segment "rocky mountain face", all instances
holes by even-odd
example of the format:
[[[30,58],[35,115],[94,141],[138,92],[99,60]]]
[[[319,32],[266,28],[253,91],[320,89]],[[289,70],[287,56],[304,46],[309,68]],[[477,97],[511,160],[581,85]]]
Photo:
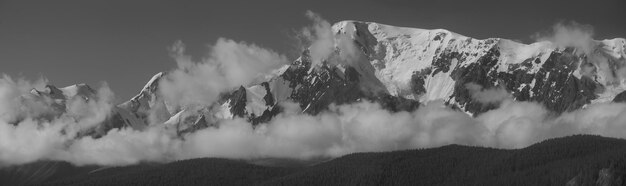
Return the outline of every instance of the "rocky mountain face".
[[[267,121],[281,111],[280,103],[287,101],[297,102],[304,113],[317,114],[332,104],[344,104],[364,99],[381,103],[385,108],[395,111],[416,109],[420,103],[442,99],[447,105],[472,115],[477,115],[498,107],[501,100],[477,100],[468,85],[478,87],[478,91],[497,89],[510,95],[511,100],[541,102],[550,110],[557,113],[578,109],[595,102],[621,101],[619,94],[626,90],[621,73],[626,62],[626,39],[590,41],[593,46],[590,51],[583,52],[580,48],[563,46],[547,41],[527,45],[504,39],[494,38],[481,40],[463,36],[443,29],[428,30],[412,28],[395,27],[376,23],[349,21],[335,23],[332,28],[335,35],[349,37],[359,53],[350,63],[332,61],[331,57],[320,64],[313,64],[309,51],[304,51],[300,57],[291,64],[283,67],[268,81],[253,85],[244,85],[228,93],[224,93],[215,105],[185,110],[173,114],[176,122],[170,119],[169,124],[177,125],[184,123],[182,129],[223,118],[242,117],[247,118],[255,124]],[[337,48],[335,55],[345,52]],[[187,113],[181,120],[182,113]]]
[[[352,22],[340,22],[334,26],[338,34],[347,34],[354,38],[356,43],[367,57],[367,61],[375,68],[375,75],[384,85],[391,95],[417,100],[421,102],[443,99],[447,104],[470,114],[476,115],[497,107],[499,102],[475,100],[472,96],[467,84],[479,85],[482,89],[502,89],[511,94],[513,99],[519,101],[531,101],[543,103],[548,109],[558,113],[577,109],[592,102],[611,101],[618,92],[624,91],[620,71],[626,62],[624,49],[626,44],[626,40],[618,39],[599,41],[591,41],[594,47],[586,54],[573,47],[559,47],[556,43],[540,42],[527,45],[504,39],[495,38],[480,40],[466,37],[444,30],[427,30],[393,27],[374,23]],[[346,27],[356,27],[354,33],[345,33]]]
[[[58,88],[52,85],[46,85],[43,90],[32,89],[29,94],[22,95],[20,98],[21,105],[23,105],[24,109],[20,116],[10,123],[19,123],[27,117],[42,122],[51,122],[56,119],[61,118],[61,120],[80,121],[87,114],[94,114],[83,110],[83,105],[92,104],[104,104],[99,107],[107,107],[104,102],[96,103],[102,99],[96,90],[85,84],[77,84],[66,87]],[[83,128],[79,127],[77,137],[88,136],[99,137],[104,135],[110,130],[114,128],[131,127],[135,129],[142,129],[141,120],[134,117],[132,112],[122,108],[111,105],[111,113],[107,114],[100,123],[91,127]],[[98,107],[92,105],[89,107]]]
[[[330,104],[342,104],[365,100],[377,102],[390,111],[414,110],[422,103],[441,99],[446,105],[474,116],[498,107],[503,98],[519,101],[529,101],[542,103],[550,110],[557,113],[578,109],[595,102],[624,101],[626,96],[623,72],[626,61],[626,40],[621,38],[601,41],[590,41],[591,49],[584,51],[576,47],[569,47],[546,41],[529,44],[523,44],[501,38],[475,39],[441,29],[428,30],[422,29],[398,27],[369,22],[343,21],[333,25],[332,30],[336,36],[349,38],[357,54],[346,61],[338,61],[333,58],[348,52],[337,47],[335,53],[320,63],[313,62],[309,50],[303,51],[299,58],[277,70],[273,77],[259,84],[243,85],[229,92],[223,93],[218,101],[211,105],[172,107],[159,94],[159,80],[168,77],[166,73],[157,73],[137,95],[128,101],[115,107],[110,119],[112,123],[104,125],[93,134],[101,134],[112,128],[127,126],[140,129],[152,124],[164,123],[166,127],[174,128],[180,134],[211,126],[218,120],[239,117],[246,118],[254,124],[266,122],[282,111],[281,104],[287,101],[298,103],[303,113],[316,114],[326,110]],[[475,92],[497,90],[506,94],[502,99],[478,99]],[[52,87],[46,93],[35,91],[33,95],[40,95],[63,100],[63,91]],[[63,104],[54,103],[62,113]],[[79,91],[81,96],[91,91]]]
[[[178,108],[169,105],[160,94],[159,82],[169,74],[163,72],[155,74],[134,98],[112,108],[111,112],[101,124],[80,131],[77,137],[88,136],[97,138],[104,135],[111,129],[128,127],[139,130],[156,125],[174,130],[179,136],[201,129],[215,126],[218,120],[239,117],[245,118],[255,125],[266,122],[284,110],[283,104],[287,102],[297,103],[303,113],[314,115],[324,111],[332,104],[344,104],[364,100],[380,103],[384,108],[393,111],[413,110],[430,101],[440,100],[450,107],[474,116],[497,108],[504,99],[538,102],[556,114],[582,108],[588,104],[602,102],[626,102],[625,68],[626,64],[626,39],[590,41],[591,47],[587,50],[546,41],[529,44],[524,44],[501,38],[475,39],[441,29],[428,30],[422,29],[398,27],[369,22],[343,21],[333,25],[332,29],[335,35],[347,38],[355,48],[356,54],[346,61],[335,61],[336,56],[350,52],[338,48],[328,59],[319,63],[312,61],[310,50],[305,50],[297,60],[280,68],[266,81],[257,84],[243,85],[222,94],[215,103],[208,105],[191,105]],[[42,90],[33,89],[29,94],[21,96],[24,105],[45,105],[52,110],[37,111],[35,118],[44,121],[51,121],[67,113],[71,108],[69,103],[77,101],[86,102],[99,99],[95,90],[83,83],[62,88],[49,85]],[[585,181],[581,176],[571,178],[570,185],[586,185],[580,183],[594,183],[598,185],[620,185],[624,183],[624,173],[608,168],[597,172],[597,179]],[[506,93],[505,97],[490,96],[486,98],[474,95],[488,89]],[[15,118],[14,124],[24,120],[25,116]]]
[[[137,95],[129,100],[117,106],[129,111],[134,114],[136,118],[146,121],[150,119],[149,116],[153,114],[151,112],[159,112],[158,114],[154,114],[155,115],[167,117],[171,117],[165,107],[165,103],[162,99],[158,99],[157,93],[159,84],[159,80],[165,76],[165,73],[161,72],[153,76],[153,77],[143,88],[138,95]],[[162,120],[164,118],[158,118]]]

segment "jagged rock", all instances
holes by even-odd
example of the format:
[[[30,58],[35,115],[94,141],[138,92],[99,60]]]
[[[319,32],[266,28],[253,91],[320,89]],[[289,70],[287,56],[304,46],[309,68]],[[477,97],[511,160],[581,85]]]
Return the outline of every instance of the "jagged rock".
[[[267,81],[251,85],[244,85],[224,94],[215,104],[202,106],[206,112],[200,112],[208,122],[236,117],[246,118],[255,125],[268,121],[282,111],[281,103],[288,101],[297,103],[304,113],[315,115],[325,110],[332,104],[345,104],[365,100],[376,102],[391,111],[414,110],[422,103],[437,100],[441,100],[451,107],[475,116],[499,107],[499,102],[482,102],[475,99],[467,88],[468,83],[481,86],[482,90],[495,88],[504,89],[513,100],[539,102],[552,112],[557,113],[578,109],[588,104],[597,102],[620,101],[620,96],[615,96],[626,88],[614,77],[622,66],[626,66],[626,39],[592,41],[595,48],[589,53],[584,53],[573,47],[562,47],[550,42],[540,42],[526,45],[505,39],[495,38],[480,40],[464,36],[442,29],[431,30],[397,27],[370,22],[344,21],[332,25],[333,33],[351,38],[358,52],[348,63],[337,61],[343,52],[339,48],[321,64],[313,64],[308,50],[304,51],[297,60],[279,69]],[[130,100],[129,105],[121,105],[145,121],[145,114],[137,105],[153,105],[155,99],[141,94],[135,98],[146,97],[148,104]],[[609,68],[601,67],[600,61],[609,62]],[[150,92],[157,92],[155,87],[147,85]]]

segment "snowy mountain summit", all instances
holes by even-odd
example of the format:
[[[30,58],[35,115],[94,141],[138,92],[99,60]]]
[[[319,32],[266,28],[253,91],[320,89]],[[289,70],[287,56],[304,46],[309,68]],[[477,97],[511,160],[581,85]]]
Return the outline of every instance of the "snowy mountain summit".
[[[550,110],[561,112],[580,108],[588,103],[611,101],[619,93],[624,91],[624,73],[626,40],[622,38],[598,41],[591,40],[583,46],[569,46],[546,41],[527,45],[505,39],[495,38],[480,40],[467,37],[442,29],[429,30],[410,28],[396,27],[375,23],[348,21],[343,21],[332,26],[336,33],[348,35],[352,38],[367,58],[359,63],[364,66],[370,65],[375,69],[373,75],[380,80],[390,95],[424,102],[441,99],[450,105],[472,114],[478,114],[496,107],[503,97],[485,98],[475,92],[495,89],[511,94],[513,100],[541,102]]]
[[[500,38],[476,39],[441,29],[430,30],[392,26],[370,22],[342,21],[333,25],[332,30],[337,38],[347,38],[356,51],[342,51],[341,44],[335,44],[336,52],[321,63],[313,63],[310,50],[305,50],[297,60],[279,69],[276,75],[265,82],[254,85],[244,85],[222,96],[218,102],[204,107],[185,108],[181,110],[163,109],[168,106],[158,106],[161,120],[183,132],[205,127],[213,121],[226,118],[243,117],[255,124],[268,121],[281,111],[280,103],[287,101],[298,103],[304,113],[317,114],[332,104],[342,104],[365,100],[377,102],[390,111],[411,110],[428,101],[441,100],[447,105],[474,116],[495,108],[504,100],[529,101],[542,103],[550,110],[557,113],[578,109],[590,103],[626,100],[625,90],[626,40],[621,38],[600,41],[590,40],[585,47],[564,45],[548,41],[526,44]],[[121,105],[146,123],[147,112],[158,112],[150,109],[160,104],[145,92],[156,92],[155,80],[165,75],[159,72],[138,95],[128,102]],[[348,61],[335,61],[336,57],[349,52],[354,52]]]
[[[333,104],[345,104],[365,100],[380,103],[382,107],[391,111],[413,110],[430,101],[440,100],[448,106],[474,116],[499,107],[501,102],[507,100],[540,102],[550,111],[558,113],[579,109],[591,103],[616,101],[620,102],[626,100],[626,40],[621,38],[600,41],[592,40],[585,42],[585,46],[571,46],[549,41],[525,44],[501,38],[476,39],[441,29],[431,30],[391,26],[377,23],[353,21],[342,21],[333,25],[331,29],[336,39],[347,43],[335,42],[335,52],[318,62],[313,60],[315,53],[305,49],[297,60],[276,70],[275,74],[261,83],[241,86],[229,92],[224,92],[216,102],[210,105],[171,107],[159,92],[159,81],[167,77],[168,73],[157,73],[146,85],[137,96],[115,108],[115,112],[109,121],[119,121],[123,124],[108,124],[105,128],[130,126],[138,130],[156,123],[176,130],[178,135],[214,125],[218,120],[242,117],[254,124],[264,123],[283,111],[283,102],[296,102],[304,114],[318,114]],[[61,90],[53,89],[49,91],[50,96],[71,95],[83,95],[85,91],[69,87]],[[42,95],[41,91],[32,94]]]

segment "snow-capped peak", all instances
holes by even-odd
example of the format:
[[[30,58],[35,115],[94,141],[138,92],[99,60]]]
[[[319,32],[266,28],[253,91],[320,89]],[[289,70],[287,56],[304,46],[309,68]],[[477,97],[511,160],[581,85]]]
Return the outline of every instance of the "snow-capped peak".
[[[89,86],[83,83],[79,84],[77,84],[61,88],[60,89],[66,97],[70,98],[74,97],[78,95],[87,98],[91,97],[95,95],[96,91]]]
[[[159,80],[165,76],[166,74],[166,72],[160,72],[156,74],[155,74],[146,84],[143,88],[141,92],[148,91],[153,89],[158,86]]]
[[[561,51],[565,49],[549,41],[545,41],[529,44],[525,44],[506,39],[497,38],[477,39],[465,36],[443,29],[427,29],[399,27],[370,22],[350,21],[340,21],[332,26],[333,32],[339,35],[348,35],[353,39],[375,70],[374,74],[384,85],[391,95],[424,101],[439,99],[448,100],[453,92],[456,82],[451,76],[452,70],[458,67],[464,67],[478,62],[489,54],[498,58],[495,71],[504,72],[517,67],[522,63],[530,61],[535,62],[519,67],[531,73],[538,72],[554,51]],[[607,54],[618,61],[624,57],[625,39],[618,38],[609,40],[597,41]],[[424,77],[425,94],[414,94],[412,80],[418,72],[427,73]],[[598,66],[596,68],[602,70],[614,71],[617,69],[603,69]],[[603,76],[603,72],[597,75]]]
[[[117,106],[131,113],[145,124],[153,122],[149,120],[154,120],[158,122],[167,120],[167,118],[171,117],[171,113],[166,109],[168,108],[164,101],[159,94],[159,81],[166,76],[166,72],[159,72],[152,77],[146,84],[138,94],[128,101]]]
[[[306,50],[297,60],[270,73],[257,84],[245,85],[222,96],[215,104],[168,112],[166,103],[158,96],[158,82],[166,73],[158,73],[151,78],[138,95],[120,106],[147,123],[149,114],[160,113],[162,122],[187,129],[200,121],[245,117],[254,123],[267,121],[279,112],[277,105],[285,101],[297,102],[303,112],[314,114],[321,112],[331,103],[342,104],[364,99],[379,101],[387,106],[412,109],[413,105],[441,99],[447,104],[471,114],[478,114],[496,106],[490,102],[484,103],[473,98],[466,85],[473,84],[483,89],[498,88],[511,95],[506,97],[521,101],[543,102],[548,109],[561,112],[587,104],[595,100],[609,100],[624,89],[609,82],[604,76],[617,69],[603,69],[588,57],[579,54],[574,50],[546,41],[527,44],[500,38],[476,39],[443,29],[427,29],[400,27],[370,22],[342,21],[331,26],[335,37],[335,50],[323,64],[314,63],[311,50]],[[626,66],[624,58],[625,39],[599,40],[600,52],[607,54],[609,61]],[[343,52],[348,53],[357,52],[348,61],[334,62],[334,58],[343,60]],[[354,51],[345,51],[343,40],[354,45]],[[601,72],[579,70],[591,64]],[[177,126],[187,120],[191,121],[188,126]]]

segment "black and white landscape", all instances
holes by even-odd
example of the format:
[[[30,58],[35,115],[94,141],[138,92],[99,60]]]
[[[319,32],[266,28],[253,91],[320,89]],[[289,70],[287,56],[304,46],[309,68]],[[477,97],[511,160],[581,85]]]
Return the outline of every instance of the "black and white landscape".
[[[82,84],[82,77],[67,73],[78,85],[57,84],[43,76],[57,71],[35,66],[25,70],[40,71],[39,77],[3,71],[15,67],[17,57],[0,58],[0,71],[6,73],[0,80],[0,185],[626,185],[626,43],[623,19],[625,2],[608,0],[602,4],[620,11],[598,15],[613,17],[594,22],[577,23],[569,10],[563,10],[563,17],[546,14],[551,23],[546,30],[528,34],[532,41],[500,38],[498,33],[483,33],[494,37],[480,39],[444,28],[424,29],[368,20],[356,21],[349,17],[335,17],[329,21],[315,9],[298,12],[306,26],[291,26],[287,41],[290,50],[274,50],[261,43],[254,43],[217,36],[203,49],[188,48],[185,39],[176,38],[160,50],[174,66],[147,73],[150,62],[137,61],[128,65],[112,63],[118,70],[106,72],[99,84]],[[133,71],[151,74],[130,98],[119,97],[106,79],[110,77],[133,77]],[[0,42],[26,35],[10,35],[23,26],[9,18],[0,17]],[[616,38],[598,38],[593,24],[613,23]],[[97,73],[99,67],[89,68],[89,64],[66,67],[60,62],[57,68]],[[17,2],[0,3],[10,16],[20,16]],[[242,31],[231,25],[210,24],[255,36],[255,27]],[[546,6],[568,8],[566,3]],[[34,50],[26,53],[34,56],[43,55]],[[588,5],[573,1],[571,7]],[[465,16],[452,11],[438,13]],[[217,19],[238,19],[226,16]],[[507,24],[494,21],[491,25]],[[405,16],[397,20],[412,20]],[[113,16],[106,20],[119,20]]]

